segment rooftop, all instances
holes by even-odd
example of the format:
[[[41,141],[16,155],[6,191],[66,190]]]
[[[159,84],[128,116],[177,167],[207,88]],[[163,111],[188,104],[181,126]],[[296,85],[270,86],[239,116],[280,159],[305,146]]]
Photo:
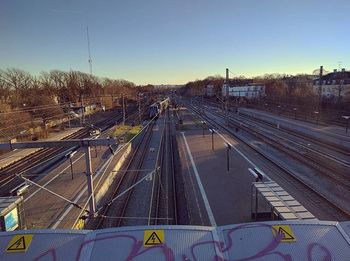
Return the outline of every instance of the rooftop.
[[[178,226],[146,226],[105,229],[92,231],[82,230],[31,230],[0,233],[0,260],[36,260],[44,258],[48,260],[180,260],[236,260],[240,259],[251,260],[258,258],[265,260],[350,260],[350,222],[341,223],[325,221],[275,221],[269,222],[238,224],[218,227]]]

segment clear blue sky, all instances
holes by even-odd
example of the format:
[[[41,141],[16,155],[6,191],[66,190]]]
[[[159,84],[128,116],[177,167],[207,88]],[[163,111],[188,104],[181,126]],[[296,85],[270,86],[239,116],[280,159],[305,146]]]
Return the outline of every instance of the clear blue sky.
[[[123,78],[139,84],[181,83],[218,74],[224,75],[226,66],[235,74],[248,76],[269,73],[309,73],[321,65],[330,70],[338,67],[338,61],[342,61],[342,67],[350,68],[350,0],[325,1],[321,0],[121,0],[54,0],[0,0],[0,68],[15,67],[35,74],[53,69],[89,71],[86,32],[86,26],[89,26],[94,75],[116,78]]]

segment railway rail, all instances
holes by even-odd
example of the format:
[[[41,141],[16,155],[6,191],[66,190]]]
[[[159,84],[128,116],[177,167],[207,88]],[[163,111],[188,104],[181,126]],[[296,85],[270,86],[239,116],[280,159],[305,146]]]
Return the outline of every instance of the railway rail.
[[[153,120],[141,134],[124,171],[118,174],[116,178],[115,186],[107,202],[111,202],[102,209],[98,222],[95,227],[102,228],[120,226],[145,224],[149,225],[164,224],[173,225],[178,223],[177,218],[176,181],[174,162],[175,160],[173,147],[175,141],[172,132],[172,123],[169,110],[166,110],[163,117],[159,117],[158,121],[162,121],[162,131],[160,135],[159,149],[154,161],[154,167],[153,171],[145,173],[142,169],[144,167],[146,155],[150,150],[155,150],[149,146],[155,129],[161,129]],[[136,187],[135,185],[147,176],[144,175],[149,175],[146,181]],[[135,213],[135,208],[139,208],[137,217],[132,216],[128,213]],[[137,192],[138,188],[143,193],[141,198]],[[147,158],[148,164],[151,158]],[[118,198],[113,201],[117,196]]]
[[[283,165],[276,161],[267,154],[258,149],[244,139],[240,138],[230,127],[236,127],[230,122],[228,128],[223,121],[214,120],[213,118],[201,113],[199,109],[194,106],[189,105],[190,109],[215,128],[224,130],[236,139],[240,140],[243,143],[261,156],[276,167],[283,173],[288,175],[280,175],[277,173],[279,179],[283,180],[283,184],[285,183],[293,187],[297,192],[302,194],[304,198],[307,198],[309,203],[320,209],[329,215],[333,217],[333,219],[341,221],[350,219],[350,213],[346,210],[333,201],[328,198],[316,188],[307,183],[292,171],[287,168]],[[220,115],[221,119],[223,117]]]
[[[14,189],[21,186],[24,182],[18,175],[18,174],[30,172],[32,171],[40,165],[48,164],[48,167],[52,165],[57,161],[61,158],[56,156],[62,154],[68,149],[64,148],[43,148],[36,152],[27,156],[22,159],[15,162],[7,166],[0,170],[0,196],[9,196]],[[95,127],[101,128],[101,132],[106,130],[122,119],[122,116],[119,114],[109,118],[101,121],[95,124]],[[70,135],[63,139],[80,139],[89,137],[89,127],[85,127],[77,132]],[[30,175],[30,179],[34,179],[38,176],[34,175]]]
[[[105,205],[102,211],[98,221],[95,228],[101,228],[122,226],[126,221],[125,217],[126,211],[132,195],[134,189],[126,190],[130,187],[136,183],[140,175],[141,171],[142,164],[145,156],[148,149],[148,146],[152,136],[152,129],[154,125],[154,121],[152,121],[146,128],[142,133],[136,146],[132,153],[129,161],[123,172],[118,174],[116,178],[116,185],[108,201],[110,201],[122,192],[127,191],[125,194],[110,204]]]
[[[246,113],[239,112],[239,114],[231,114],[229,118],[232,125],[247,132],[257,136],[265,142],[277,149],[282,150],[287,154],[301,162],[307,165],[311,165],[313,169],[314,169],[331,179],[336,184],[349,190],[350,188],[350,178],[348,174],[350,167],[350,163],[348,160],[350,156],[350,152],[339,147],[340,146],[331,145],[309,137],[283,128],[279,128],[274,125],[263,120]],[[223,118],[223,116],[213,111],[212,112]]]
[[[165,224],[168,225],[178,225],[177,214],[177,198],[176,181],[174,149],[174,138],[172,134],[172,128],[169,109],[166,113],[165,125],[162,136],[161,144],[161,148],[159,152],[159,156],[158,166],[160,166],[160,170],[155,177],[152,191],[153,197],[152,195],[153,202],[151,203],[150,220],[149,218],[150,224],[155,225]]]

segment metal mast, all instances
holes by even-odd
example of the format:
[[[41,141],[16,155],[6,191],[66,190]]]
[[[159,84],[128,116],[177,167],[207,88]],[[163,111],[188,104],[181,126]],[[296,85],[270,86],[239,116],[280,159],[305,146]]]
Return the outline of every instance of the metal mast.
[[[91,75],[92,73],[92,61],[91,56],[90,45],[89,32],[88,25],[87,28],[87,36],[88,48],[88,52],[89,60],[88,58],[89,66],[89,71]]]

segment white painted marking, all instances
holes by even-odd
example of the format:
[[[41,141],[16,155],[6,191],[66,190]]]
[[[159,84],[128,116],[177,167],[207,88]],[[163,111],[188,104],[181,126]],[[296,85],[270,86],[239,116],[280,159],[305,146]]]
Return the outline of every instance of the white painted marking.
[[[181,132],[187,150],[192,166],[198,185],[202,196],[203,200],[209,219],[211,226],[217,226],[216,223],[212,210],[211,210],[209,202],[206,196],[206,194],[203,186],[201,182],[197,168],[194,161],[188,144],[185,136],[184,132]]]
[[[231,147],[240,155],[250,164],[255,168],[258,168],[251,160],[238,149],[234,146]],[[219,130],[216,130],[216,132],[226,143],[230,143],[229,142],[223,135],[219,133]],[[272,180],[271,179],[266,173],[265,176],[266,176],[268,180]],[[204,119],[204,118],[200,116],[200,117]],[[212,115],[215,117],[213,114]]]
[[[202,212],[200,210],[199,201],[197,195],[195,191],[194,181],[193,180],[192,175],[190,175],[190,172],[191,173],[189,164],[188,159],[187,153],[183,150],[184,157],[186,164],[187,170],[189,174],[189,179],[191,184],[191,186],[195,200],[197,207],[200,220],[202,225],[206,225],[205,224],[203,220]],[[180,144],[182,144],[182,148],[184,147],[183,143]],[[191,209],[190,210],[191,212]]]

